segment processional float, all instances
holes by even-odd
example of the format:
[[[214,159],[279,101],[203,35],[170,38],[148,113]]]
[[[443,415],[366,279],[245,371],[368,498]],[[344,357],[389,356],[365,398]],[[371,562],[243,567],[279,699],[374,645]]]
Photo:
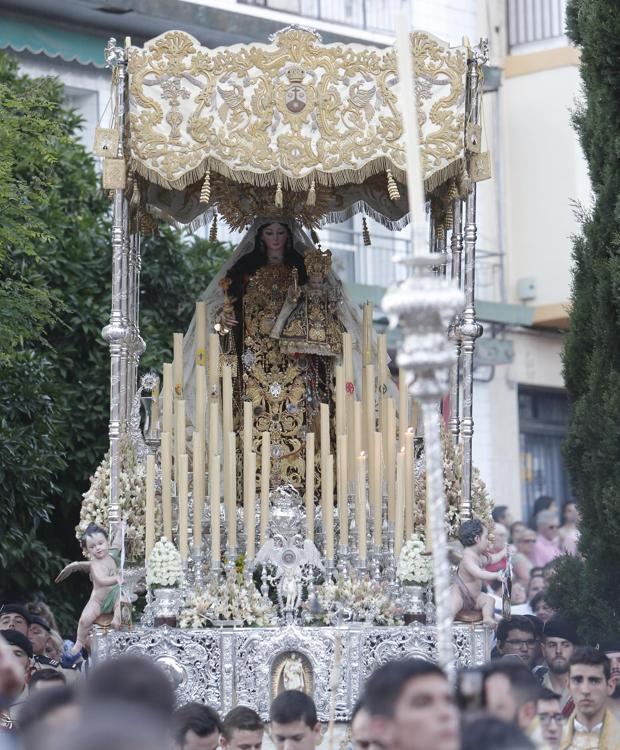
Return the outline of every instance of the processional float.
[[[207,49],[187,33],[170,31],[139,47],[108,44],[105,58],[113,73],[113,122],[99,136],[104,185],[113,195],[113,279],[111,317],[102,334],[110,347],[111,364],[107,523],[116,531],[123,517],[123,452],[128,444],[144,486],[135,523],[144,540],[140,554],[168,559],[155,541],[162,534],[179,550],[186,629],[152,627],[161,615],[161,590],[152,592],[140,626],[115,632],[95,629],[93,641],[96,659],[130,650],[150,654],[169,671],[182,698],[204,700],[223,709],[247,702],[266,714],[271,696],[284,686],[313,691],[321,720],[347,718],[365,678],[381,661],[409,654],[435,659],[448,669],[488,659],[489,631],[480,624],[453,624],[448,600],[450,583],[446,531],[472,515],[473,349],[482,329],[475,317],[476,182],[487,177],[488,154],[481,153],[480,106],[485,45],[450,47],[428,34],[402,32],[397,50],[354,44],[323,44],[314,31],[292,26],[274,35],[269,43]],[[145,347],[139,328],[140,237],[152,233],[158,219],[186,227],[222,220],[254,240],[259,225],[284,221],[309,273],[322,278],[326,317],[341,322],[335,346],[289,349],[306,390],[295,394],[270,371],[262,381],[254,371],[274,347],[273,329],[263,351],[247,334],[240,348],[227,322],[236,302],[231,289],[235,254],[200,300],[186,335],[175,334],[174,362],[162,364],[163,382],[152,372],[138,380],[139,359]],[[361,313],[350,304],[314,231],[360,212],[396,231],[411,221],[413,254],[404,260],[408,275],[384,297],[384,310],[405,335],[398,356],[398,391],[389,371],[385,336],[374,336],[370,305]],[[397,578],[398,554],[413,535],[418,570],[433,571],[424,606]],[[451,451],[459,488],[446,507],[443,471],[446,450]],[[303,336],[310,340],[312,287],[308,281]],[[443,401],[447,431],[441,436],[439,410]],[[231,605],[227,616],[215,611],[223,598]],[[413,618],[413,625],[399,625],[402,609]],[[487,517],[490,508],[480,500],[475,514]],[[295,269],[293,304],[301,298]],[[430,207],[430,233],[425,227],[425,204]]]

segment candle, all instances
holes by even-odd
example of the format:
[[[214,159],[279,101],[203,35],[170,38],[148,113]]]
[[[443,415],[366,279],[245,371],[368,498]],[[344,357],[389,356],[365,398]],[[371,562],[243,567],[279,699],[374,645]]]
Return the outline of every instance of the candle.
[[[346,430],[346,418],[345,395],[345,383],[344,368],[341,364],[335,367],[335,386],[336,430],[336,436],[344,434]]]
[[[200,550],[202,542],[202,517],[205,498],[205,468],[204,445],[204,434],[195,431],[192,436],[193,468],[193,542],[195,550]]]
[[[382,501],[381,462],[382,436],[380,432],[373,432],[373,461],[374,473],[372,483],[372,502],[374,525],[373,534],[374,544],[377,548],[381,548],[382,544]]]
[[[376,484],[376,476],[374,446],[374,433],[376,428],[375,405],[375,370],[374,365],[367,365],[364,369],[364,387],[363,418],[364,422],[363,431],[364,438],[363,447],[367,454],[367,462],[369,478],[369,496],[371,503],[371,508],[374,498],[374,492]]]
[[[314,433],[306,433],[306,494],[305,498],[306,512],[306,537],[313,542],[314,539],[314,486],[315,482],[314,463],[314,452],[315,438]]]
[[[222,399],[223,421],[223,432],[226,437],[233,429],[233,411],[232,388],[232,373],[230,365],[224,364],[222,368]]]
[[[349,437],[347,444],[347,448],[349,452],[347,464],[348,464],[348,469],[347,481],[352,487],[355,482],[355,461],[356,457],[353,437],[354,431],[354,411],[353,406],[355,399],[352,346],[352,337],[350,333],[343,333],[343,356],[345,388],[345,406],[346,432]]]
[[[178,468],[180,461],[180,456],[186,452],[186,437],[185,432],[186,426],[185,401],[178,398],[175,402],[175,459],[176,463],[175,468],[175,479],[178,483],[179,475]]]
[[[366,302],[363,306],[363,327],[362,334],[363,338],[362,342],[363,346],[362,351],[362,365],[367,365],[372,363],[372,334],[373,304],[370,302]]]
[[[394,399],[389,397],[386,401],[386,427],[384,439],[385,441],[385,469],[388,500],[388,519],[393,521],[395,509],[395,476],[396,454],[396,436]]]
[[[330,452],[329,404],[321,403],[320,406],[320,458],[321,480],[321,506],[325,514],[326,491],[326,486],[327,458]]]
[[[397,559],[399,555],[402,547],[403,540],[404,520],[405,482],[405,449],[403,448],[397,453],[396,480],[396,497],[395,520],[395,534],[394,551]]]
[[[415,499],[414,466],[414,431],[410,427],[405,434],[405,540],[409,540],[414,531],[415,517],[416,512]]]
[[[250,464],[250,456],[253,446],[253,409],[252,402],[245,400],[243,403],[243,494],[244,522],[247,527],[252,521],[249,511],[247,500],[249,496],[250,490],[251,473]],[[253,480],[255,484],[255,478],[256,470],[254,470],[254,475]]]
[[[173,430],[173,367],[172,363],[163,363],[163,415],[162,432],[166,432],[171,435]]]
[[[409,426],[409,416],[408,393],[408,389],[406,381],[406,374],[404,368],[399,368],[399,412],[398,416],[399,432],[399,442],[400,448],[405,447],[405,436]]]
[[[215,400],[210,402],[209,419],[209,442],[208,446],[209,450],[209,459],[220,452],[219,447],[219,402]]]
[[[236,549],[236,494],[235,490],[236,478],[236,457],[235,434],[232,432],[228,432],[225,437],[224,470],[224,501],[226,510],[227,522],[227,540],[229,552]]]
[[[151,395],[152,400],[151,405],[151,416],[149,430],[150,434],[154,436],[158,435],[160,412],[160,391],[159,382],[152,388]]]
[[[387,349],[387,335],[383,333],[377,335],[377,377],[380,393],[384,393],[385,387],[389,379],[389,375]]]
[[[210,399],[217,397],[218,393],[219,373],[219,335],[215,333],[210,333],[208,341],[209,348],[208,365],[208,393]]]
[[[337,499],[340,528],[340,536],[339,541],[342,546],[348,545],[348,531],[349,521],[348,514],[347,475],[348,471],[347,464],[347,452],[348,448],[347,443],[347,435],[339,435],[337,438]]]
[[[252,560],[255,555],[256,502],[256,453],[251,451],[248,462],[248,469],[249,475],[248,486],[246,524],[246,558]]]
[[[365,565],[367,558],[367,532],[366,509],[366,454],[362,450],[357,458],[357,492],[356,515],[356,522],[358,534],[358,553],[360,564]]]
[[[261,504],[260,527],[260,544],[263,545],[266,541],[269,516],[269,506],[270,474],[271,470],[270,461],[270,433],[264,430],[261,434]]]
[[[173,358],[174,380],[174,391],[175,397],[180,399],[183,398],[183,333],[173,333]]]
[[[356,459],[358,458],[362,450],[362,405],[360,401],[355,401],[353,405],[354,426],[353,429],[353,439]],[[356,481],[357,479],[357,473],[356,475]]]
[[[220,455],[214,455],[211,460],[209,470],[210,492],[211,522],[211,560],[219,565],[221,555],[220,542],[220,497]]]
[[[171,436],[169,432],[163,432],[161,436],[161,460],[162,482],[162,497],[163,529],[164,535],[168,540],[172,541],[172,508],[171,495],[172,473],[172,461]]]
[[[206,348],[207,344],[206,333],[206,302],[197,302],[196,305],[195,317],[196,321],[196,344],[195,361],[196,365],[206,365]]]
[[[333,507],[333,500],[334,458],[331,452],[327,457],[326,463],[325,486],[326,492],[325,499],[323,525],[324,525],[326,558],[330,561],[334,561],[334,530]]]
[[[145,512],[145,559],[147,562],[155,542],[155,456],[148,453],[146,461],[146,489]]]
[[[178,486],[178,502],[179,524],[179,550],[182,560],[186,562],[188,555],[188,457],[186,453],[180,455]]]
[[[197,431],[204,435],[205,430],[206,412],[206,390],[207,386],[206,377],[206,369],[204,365],[197,364],[195,368],[195,390],[196,396],[195,405],[194,426]]]

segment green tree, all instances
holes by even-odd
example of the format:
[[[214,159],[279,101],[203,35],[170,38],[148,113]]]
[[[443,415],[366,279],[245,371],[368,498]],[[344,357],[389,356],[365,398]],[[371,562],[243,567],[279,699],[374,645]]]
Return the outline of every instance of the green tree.
[[[584,636],[594,641],[606,630],[616,632],[620,613],[620,431],[620,124],[620,5],[603,0],[569,0],[567,11],[568,35],[581,50],[581,71],[585,101],[575,114],[574,121],[588,164],[594,199],[592,210],[583,217],[582,234],[575,239],[571,322],[564,355],[564,372],[571,410],[565,454],[575,496],[579,502],[582,519],[580,548],[585,560],[562,559],[550,593],[554,603],[578,624]]]
[[[63,558],[76,558],[80,553],[74,535],[82,493],[88,488],[89,478],[106,451],[109,410],[109,351],[99,332],[109,319],[111,292],[111,251],[108,200],[98,188],[94,162],[75,137],[80,118],[63,107],[63,87],[51,79],[32,79],[18,75],[14,62],[0,52],[0,110],[8,106],[8,121],[4,110],[0,122],[0,261],[4,272],[0,286],[0,377],[4,387],[0,396],[0,479],[4,493],[0,509],[0,592],[20,598],[39,590],[59,609],[67,625],[81,603],[86,581],[75,580],[54,588],[52,579]],[[147,348],[141,367],[161,369],[161,362],[171,356],[172,333],[187,328],[197,294],[204,289],[230,250],[224,245],[186,236],[162,226],[158,237],[146,239],[142,246],[141,325]]]

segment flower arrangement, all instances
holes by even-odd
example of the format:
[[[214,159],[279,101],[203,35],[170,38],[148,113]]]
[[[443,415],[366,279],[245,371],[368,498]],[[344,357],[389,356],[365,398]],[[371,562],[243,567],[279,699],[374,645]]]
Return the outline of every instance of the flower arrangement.
[[[433,574],[433,561],[431,555],[425,554],[426,546],[424,539],[418,534],[414,534],[403,546],[397,564],[397,577],[404,583],[414,583],[425,584],[432,580]]]
[[[347,579],[340,577],[336,582],[329,580],[315,588],[316,602],[309,600],[302,605],[308,619],[315,624],[331,625],[336,624],[339,620],[355,622],[369,622],[378,625],[396,625],[402,616],[401,608],[395,604],[386,584],[381,582],[353,576]],[[313,611],[318,603],[318,612]]]
[[[120,438],[119,449],[120,464],[119,481],[120,516],[126,521],[125,545],[128,562],[137,562],[143,559],[145,551],[145,468],[137,461],[134,446],[130,436],[125,435]],[[79,522],[76,528],[76,538],[81,539],[89,523],[95,523],[103,528],[108,528],[108,507],[110,487],[110,468],[109,453],[107,453],[92,477],[90,487],[83,496]]]
[[[177,587],[182,583],[183,577],[182,563],[180,554],[174,544],[165,537],[161,537],[161,539],[154,545],[146,565],[146,583],[152,587]]]
[[[180,628],[199,628],[208,626],[219,621],[239,621],[248,626],[266,627],[277,623],[277,614],[272,602],[261,595],[252,581],[246,581],[241,573],[232,573],[223,582],[211,583],[203,590],[189,595],[180,617]]]

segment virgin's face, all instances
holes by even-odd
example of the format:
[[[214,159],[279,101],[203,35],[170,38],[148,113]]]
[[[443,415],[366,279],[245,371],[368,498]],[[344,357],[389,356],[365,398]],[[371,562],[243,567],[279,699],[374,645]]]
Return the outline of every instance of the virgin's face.
[[[273,223],[266,226],[262,233],[262,239],[265,245],[268,264],[278,264],[283,262],[286,243],[288,238],[288,230],[284,225],[277,223]]]

